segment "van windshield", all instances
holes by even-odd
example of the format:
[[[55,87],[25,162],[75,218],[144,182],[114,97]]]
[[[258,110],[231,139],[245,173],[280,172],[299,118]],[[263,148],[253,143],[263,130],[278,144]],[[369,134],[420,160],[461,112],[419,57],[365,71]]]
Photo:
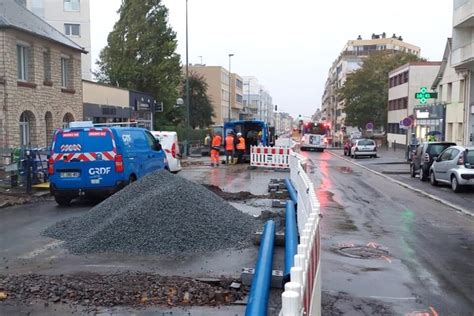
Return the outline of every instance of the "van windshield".
[[[432,155],[437,156],[443,151],[447,148],[456,145],[451,143],[450,143],[447,143],[443,144],[435,144],[429,145],[427,150],[428,154]]]
[[[96,152],[113,151],[113,146],[111,133],[104,130],[96,131],[75,130],[67,132],[58,132],[53,150],[53,151],[57,153],[87,152]]]

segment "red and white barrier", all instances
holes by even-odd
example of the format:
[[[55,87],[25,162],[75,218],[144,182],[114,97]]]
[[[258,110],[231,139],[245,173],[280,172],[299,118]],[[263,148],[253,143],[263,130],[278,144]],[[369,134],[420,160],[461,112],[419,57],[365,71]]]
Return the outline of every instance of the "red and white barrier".
[[[298,246],[298,251],[294,258],[294,266],[290,271],[290,278],[291,282],[285,284],[285,290],[282,296],[282,309],[280,313],[281,316],[297,316],[304,315],[321,316],[321,277],[320,258],[321,250],[319,221],[320,223],[320,205],[315,193],[314,186],[305,171],[306,159],[297,153],[291,152],[289,159],[290,171],[290,177],[294,186],[297,191],[298,199],[297,211],[298,225],[300,236],[300,243]]]
[[[250,151],[250,166],[269,168],[277,168],[286,169],[290,167],[289,162],[290,148],[284,147],[271,147],[255,146],[251,146]]]

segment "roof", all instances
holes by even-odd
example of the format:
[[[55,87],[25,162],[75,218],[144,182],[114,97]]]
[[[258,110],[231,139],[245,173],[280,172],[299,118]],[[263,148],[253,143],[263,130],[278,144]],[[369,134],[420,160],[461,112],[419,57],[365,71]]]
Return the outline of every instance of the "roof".
[[[413,61],[415,62],[410,62],[403,65],[389,72],[389,76],[403,69],[408,68],[412,66],[439,66],[443,63],[440,61]]]
[[[437,87],[439,83],[442,79],[448,62],[449,57],[451,53],[452,42],[452,38],[448,38],[443,56],[443,58],[441,66],[439,71],[432,85],[432,90],[436,90]]]
[[[0,0],[0,28],[7,28],[19,30],[45,39],[50,40],[79,51],[83,53],[87,53],[84,48],[80,46],[39,17],[14,0]]]

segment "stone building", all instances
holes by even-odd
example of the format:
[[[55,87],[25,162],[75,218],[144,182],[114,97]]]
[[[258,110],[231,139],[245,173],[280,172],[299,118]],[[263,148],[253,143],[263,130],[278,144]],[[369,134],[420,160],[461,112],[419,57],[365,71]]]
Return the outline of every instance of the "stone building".
[[[52,135],[54,129],[62,127],[70,121],[81,120],[83,115],[82,102],[81,59],[82,53],[87,53],[84,49],[14,0],[1,0],[0,5],[0,122],[0,148],[9,148],[22,146],[41,147],[46,146],[50,143]]]

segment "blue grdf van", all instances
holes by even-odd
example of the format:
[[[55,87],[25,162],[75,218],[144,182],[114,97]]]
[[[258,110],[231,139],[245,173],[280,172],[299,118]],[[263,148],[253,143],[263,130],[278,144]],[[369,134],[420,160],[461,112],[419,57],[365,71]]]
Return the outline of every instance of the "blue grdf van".
[[[72,199],[82,195],[102,197],[112,194],[132,182],[151,172],[161,169],[168,169],[167,158],[159,143],[148,130],[142,128],[128,127],[110,127],[106,128],[84,127],[71,128],[67,129],[59,129],[54,132],[51,155],[48,160],[48,170],[50,182],[50,189],[58,204],[64,206],[69,205]]]

